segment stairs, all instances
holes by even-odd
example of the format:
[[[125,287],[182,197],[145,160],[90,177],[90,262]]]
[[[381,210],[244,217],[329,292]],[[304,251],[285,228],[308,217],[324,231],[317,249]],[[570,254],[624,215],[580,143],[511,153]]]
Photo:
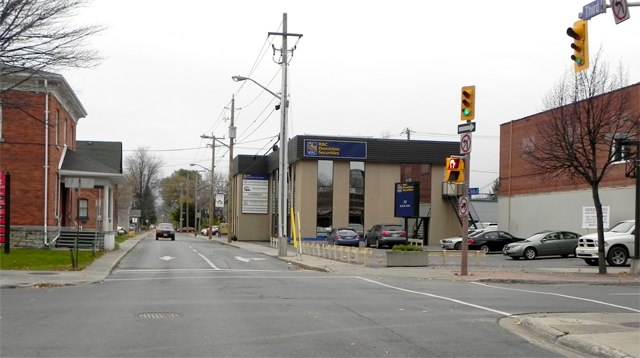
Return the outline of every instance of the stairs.
[[[104,247],[104,235],[102,232],[94,231],[86,231],[82,230],[78,232],[74,229],[62,229],[58,238],[55,243],[55,247],[60,248],[74,248],[75,246],[76,236],[78,240],[78,248],[81,249],[102,250]]]

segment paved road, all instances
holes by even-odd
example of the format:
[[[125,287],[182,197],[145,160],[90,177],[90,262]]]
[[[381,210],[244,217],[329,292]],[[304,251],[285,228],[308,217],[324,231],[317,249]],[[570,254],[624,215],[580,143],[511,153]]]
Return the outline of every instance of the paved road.
[[[340,274],[305,270],[283,261],[240,248],[179,234],[176,241],[142,240],[120,263],[110,276],[100,284],[40,289],[2,290],[1,314],[2,357],[59,356],[114,356],[121,357],[216,356],[297,357],[420,356],[549,357],[575,354],[554,346],[539,347],[501,327],[499,322],[507,318],[517,321],[519,315],[535,312],[586,312],[596,314],[636,315],[639,306],[636,286],[598,286],[578,283],[569,285],[532,285],[486,284],[461,281],[418,279],[414,277]]]

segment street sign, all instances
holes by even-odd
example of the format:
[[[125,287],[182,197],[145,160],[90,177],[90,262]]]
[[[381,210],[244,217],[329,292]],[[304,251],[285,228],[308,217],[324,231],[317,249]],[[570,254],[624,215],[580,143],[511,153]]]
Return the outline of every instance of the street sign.
[[[598,15],[606,12],[606,0],[596,0],[583,6],[583,10],[581,15],[581,19],[588,20]]]
[[[467,123],[458,125],[458,134],[475,132],[476,128],[476,122],[469,122]]]
[[[629,8],[628,5],[627,0],[612,0],[611,5],[614,18],[616,25],[630,18]]]
[[[480,191],[478,187],[470,187],[468,190],[469,195],[479,195],[480,193]]]
[[[466,133],[461,135],[460,142],[460,154],[469,154],[471,151],[471,133]]]
[[[468,197],[464,196],[460,196],[462,197],[459,197],[459,215],[462,216],[466,216],[468,213],[469,208],[468,205]]]

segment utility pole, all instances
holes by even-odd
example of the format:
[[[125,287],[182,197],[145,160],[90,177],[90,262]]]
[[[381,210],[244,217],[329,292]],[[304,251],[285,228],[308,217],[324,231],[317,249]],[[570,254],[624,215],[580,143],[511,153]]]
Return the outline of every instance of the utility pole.
[[[189,207],[188,203],[189,199],[189,174],[187,171],[186,190],[186,201],[187,199],[186,208],[186,227],[190,227],[189,212]]]
[[[231,109],[231,113],[229,129],[229,170],[227,191],[228,199],[228,215],[227,219],[228,225],[227,241],[231,242],[235,233],[233,215],[234,217],[234,212],[233,197],[234,199],[233,190],[234,190],[232,168],[233,152],[234,140],[236,136],[236,128],[234,124],[235,98],[232,94]]]
[[[180,230],[183,226],[183,212],[182,214],[183,208],[183,183],[180,183]]]
[[[287,58],[288,52],[288,36],[293,36],[302,37],[302,34],[287,33],[287,13],[283,13],[283,32],[269,32],[268,35],[277,35],[282,36],[282,46],[280,50],[281,55],[282,79],[281,112],[280,137],[279,166],[278,197],[278,257],[287,256],[287,237],[288,233],[287,226],[288,188],[287,182],[288,178],[288,153],[287,116],[289,103],[287,90],[288,62]]]
[[[407,134],[407,141],[410,141],[411,129],[407,127],[408,128],[406,128],[400,133],[403,134]]]
[[[211,139],[212,141],[211,146],[212,150],[211,173],[210,180],[211,178],[211,184],[209,202],[209,209],[208,232],[208,239],[211,240],[212,238],[212,231],[213,221],[214,207],[213,202],[215,186],[214,183],[215,156],[215,142],[216,138],[213,134],[210,136],[205,135],[201,135],[201,138],[206,139]]]
[[[198,208],[198,183],[199,173],[200,172],[196,171],[194,192],[194,226],[195,228],[194,232],[194,236],[197,236],[199,231],[198,220],[199,213]]]

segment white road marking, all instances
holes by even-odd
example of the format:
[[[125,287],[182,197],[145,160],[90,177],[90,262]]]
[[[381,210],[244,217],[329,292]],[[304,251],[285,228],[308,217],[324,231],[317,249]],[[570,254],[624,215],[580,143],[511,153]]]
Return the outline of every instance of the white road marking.
[[[212,263],[209,259],[200,253],[194,248],[190,245],[188,244],[184,244],[190,248],[206,262],[207,262],[207,264],[215,270],[220,270],[220,268],[219,268]]]
[[[246,258],[239,256],[235,256],[234,258],[239,261],[245,262],[256,261],[266,260],[266,258]]]
[[[169,261],[175,258],[176,257],[168,256],[164,256],[159,258],[162,260]]]
[[[513,288],[494,286],[478,282],[471,282],[471,283],[491,288],[506,290],[516,291],[528,293],[534,293],[544,295],[548,295],[561,297],[573,299],[588,302],[609,306],[640,313],[640,310],[628,307],[618,305],[596,300],[579,297],[550,292],[539,291],[527,290]]]
[[[381,282],[366,278],[357,276],[355,277],[364,281],[382,286],[400,291],[414,294],[421,295],[444,300],[487,311],[495,313],[509,317],[518,317],[509,313],[497,310],[487,307],[474,304],[456,299],[427,293],[423,292],[410,290],[386,284]]]

